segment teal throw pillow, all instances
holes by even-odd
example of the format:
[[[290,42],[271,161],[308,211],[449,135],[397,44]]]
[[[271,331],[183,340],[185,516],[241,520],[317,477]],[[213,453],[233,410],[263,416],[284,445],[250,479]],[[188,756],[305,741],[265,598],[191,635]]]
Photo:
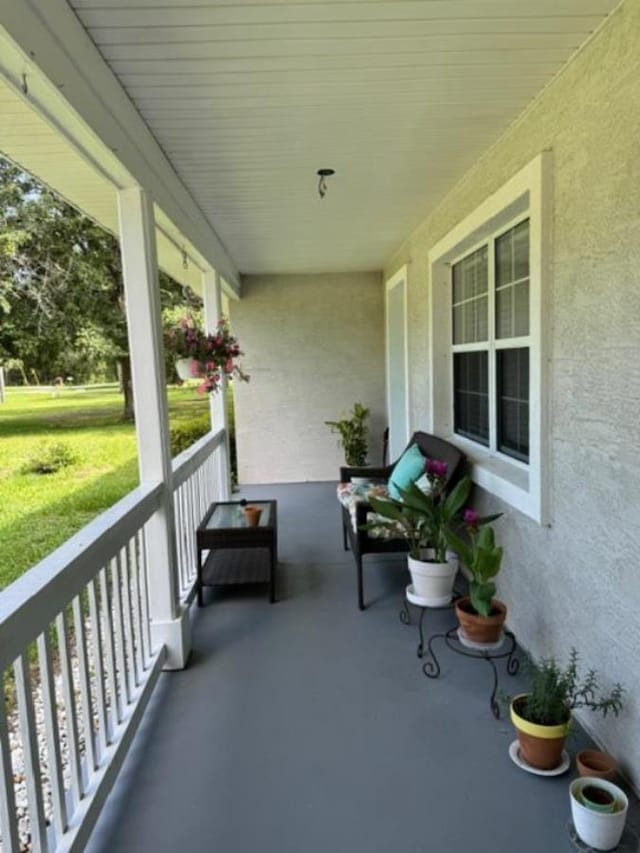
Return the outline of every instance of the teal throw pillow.
[[[391,475],[388,486],[389,495],[396,500],[402,499],[399,489],[407,490],[410,484],[419,479],[424,472],[425,468],[425,458],[415,443],[409,447],[402,456],[396,465]]]

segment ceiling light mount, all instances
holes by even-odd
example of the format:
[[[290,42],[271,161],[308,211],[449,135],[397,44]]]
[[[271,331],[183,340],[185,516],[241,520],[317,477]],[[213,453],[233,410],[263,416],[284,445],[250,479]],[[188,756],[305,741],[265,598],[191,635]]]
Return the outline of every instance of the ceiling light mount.
[[[332,176],[335,174],[335,170],[331,168],[320,168],[317,172],[319,179],[318,188],[318,192],[321,199],[324,198],[327,192],[328,188],[326,181],[327,178]]]

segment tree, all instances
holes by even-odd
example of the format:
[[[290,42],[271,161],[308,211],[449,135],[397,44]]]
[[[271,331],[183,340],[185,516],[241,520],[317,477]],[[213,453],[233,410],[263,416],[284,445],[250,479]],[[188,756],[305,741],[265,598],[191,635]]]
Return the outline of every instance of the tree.
[[[79,382],[120,378],[126,419],[133,415],[124,292],[119,245],[115,238],[26,173],[0,157],[0,359],[20,359],[28,375],[37,374],[44,382],[71,375]],[[176,304],[199,305],[197,297],[161,272],[160,282],[162,305]]]

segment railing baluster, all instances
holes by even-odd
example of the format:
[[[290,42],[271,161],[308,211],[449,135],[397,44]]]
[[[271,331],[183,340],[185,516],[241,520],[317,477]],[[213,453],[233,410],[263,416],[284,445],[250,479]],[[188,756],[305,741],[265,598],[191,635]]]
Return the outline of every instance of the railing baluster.
[[[185,539],[186,527],[184,505],[184,487],[180,486],[176,494],[178,507],[178,513],[176,521],[176,525],[179,549],[179,580],[181,592],[186,588],[188,581],[188,559]]]
[[[98,728],[98,741],[101,758],[106,751],[108,740],[108,735],[103,658],[103,646],[95,583],[92,579],[88,585],[89,616],[91,629],[92,645],[92,657],[95,676],[97,724]]]
[[[89,779],[96,769],[97,765],[95,750],[92,699],[87,652],[87,640],[80,595],[73,598],[72,606],[75,637],[76,656],[78,663],[78,675],[81,712],[84,732],[85,752],[86,763]]]
[[[20,724],[27,793],[30,831],[33,849],[47,853],[48,844],[41,779],[38,737],[32,691],[29,660],[25,651],[15,660],[14,667]]]
[[[122,552],[121,569],[122,604],[125,638],[125,655],[128,677],[129,700],[133,697],[137,683],[137,674],[135,668],[135,657],[133,639],[130,572],[131,567],[129,542]]]
[[[143,647],[145,654],[145,665],[147,665],[152,656],[151,640],[150,635],[150,625],[148,605],[147,582],[147,575],[146,544],[144,529],[138,532],[140,564],[139,568],[140,597],[142,620],[142,629]]]
[[[66,725],[71,784],[71,790],[75,807],[84,794],[81,771],[79,740],[77,722],[77,715],[72,672],[68,630],[64,611],[57,616],[56,621],[63,699],[66,715]]]
[[[129,567],[129,580],[131,592],[131,605],[133,633],[134,656],[136,679],[136,685],[138,685],[142,679],[144,668],[141,639],[141,619],[139,593],[138,570],[137,538],[135,537],[129,541],[129,552],[130,556]]]
[[[116,646],[116,666],[122,702],[121,706],[123,711],[130,702],[130,697],[125,656],[125,646],[122,607],[121,580],[122,550],[111,562],[112,597]]]
[[[101,610],[104,646],[106,650],[106,667],[108,691],[110,695],[110,703],[112,730],[121,720],[123,715],[117,681],[114,632],[113,627],[113,609],[109,575],[107,570],[104,566],[99,572]],[[106,730],[107,742],[111,742],[112,731]]]
[[[0,676],[2,680],[0,696],[0,828],[2,835],[2,847],[3,853],[18,853],[20,847],[16,811],[14,777],[9,738],[4,690],[5,673],[0,671]]]
[[[55,829],[59,840],[66,830],[68,821],[66,803],[60,742],[60,728],[58,723],[56,694],[52,660],[52,652],[48,627],[37,639],[40,671],[46,741],[47,746],[49,777],[51,786],[53,819]]]

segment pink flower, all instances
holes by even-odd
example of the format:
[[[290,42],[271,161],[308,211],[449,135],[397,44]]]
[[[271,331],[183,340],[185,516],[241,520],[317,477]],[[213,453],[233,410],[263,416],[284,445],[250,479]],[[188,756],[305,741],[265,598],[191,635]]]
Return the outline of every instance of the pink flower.
[[[444,461],[432,459],[427,459],[425,466],[425,470],[429,478],[440,480],[445,478],[448,470],[448,464]]]
[[[473,528],[477,528],[480,518],[479,514],[474,510],[470,508],[466,508],[463,515],[463,520],[466,526]]]
[[[196,378],[200,376],[200,364],[196,360],[192,360],[190,366],[190,372],[192,376]]]

